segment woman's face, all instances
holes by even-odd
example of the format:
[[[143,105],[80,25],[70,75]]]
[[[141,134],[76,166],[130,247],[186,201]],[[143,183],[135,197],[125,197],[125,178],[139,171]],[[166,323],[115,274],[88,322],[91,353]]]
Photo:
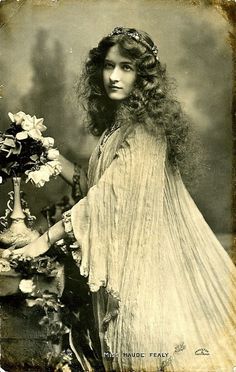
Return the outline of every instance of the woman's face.
[[[105,58],[103,70],[103,82],[105,90],[109,98],[117,101],[126,99],[129,96],[133,89],[137,74],[136,68],[133,61],[126,57],[122,56],[119,49],[118,45],[114,45],[109,49],[107,54]]]

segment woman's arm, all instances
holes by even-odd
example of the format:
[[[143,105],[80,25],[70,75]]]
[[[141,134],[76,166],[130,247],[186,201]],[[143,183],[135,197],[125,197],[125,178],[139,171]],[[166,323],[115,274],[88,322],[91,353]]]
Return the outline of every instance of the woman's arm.
[[[66,235],[65,231],[64,224],[62,220],[61,220],[51,227],[42,235],[39,238],[22,248],[13,250],[9,249],[5,250],[2,254],[3,259],[4,258],[8,258],[10,254],[19,255],[29,256],[32,257],[36,257],[43,254],[47,252],[51,245],[52,245],[57,241],[61,239]]]
[[[74,164],[68,160],[63,156],[60,153],[59,160],[60,162],[62,167],[62,171],[60,175],[66,182],[72,186],[73,182],[74,168]]]
[[[62,171],[60,175],[68,184],[72,186],[73,190],[73,195],[74,193],[75,195],[78,188],[81,192],[81,193],[80,197],[87,194],[87,176],[85,170],[81,167],[77,165],[76,165],[68,160],[63,156],[60,154],[59,160],[62,166]]]

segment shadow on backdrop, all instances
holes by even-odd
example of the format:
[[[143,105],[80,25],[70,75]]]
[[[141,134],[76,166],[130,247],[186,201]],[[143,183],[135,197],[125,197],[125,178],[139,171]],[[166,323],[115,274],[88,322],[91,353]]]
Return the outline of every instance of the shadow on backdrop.
[[[189,60],[183,52],[183,58],[180,58],[178,67],[182,72],[191,76],[191,79],[186,79],[186,89],[190,92],[196,92],[192,99],[193,114],[196,118],[205,159],[205,166],[204,175],[198,185],[194,197],[205,218],[215,232],[230,232],[232,227],[232,215],[231,211],[232,195],[231,179],[232,165],[232,133],[230,112],[231,98],[231,86],[232,82],[231,71],[231,63],[230,58],[225,58],[226,49],[225,46],[215,33],[212,25],[204,20],[202,20],[201,30],[205,30],[199,34],[199,23],[193,17],[191,30],[192,37],[189,36],[189,28],[185,25],[181,33],[183,50],[192,51],[195,57],[193,60]],[[211,52],[209,55],[209,44],[211,47]]]

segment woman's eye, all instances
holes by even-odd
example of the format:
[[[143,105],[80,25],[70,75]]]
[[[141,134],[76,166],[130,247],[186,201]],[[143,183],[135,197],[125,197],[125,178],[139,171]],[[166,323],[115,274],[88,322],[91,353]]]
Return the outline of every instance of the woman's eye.
[[[109,62],[105,62],[104,65],[104,69],[112,69],[113,68],[113,64]]]
[[[124,72],[125,71],[132,71],[133,70],[131,66],[127,64],[123,65]]]

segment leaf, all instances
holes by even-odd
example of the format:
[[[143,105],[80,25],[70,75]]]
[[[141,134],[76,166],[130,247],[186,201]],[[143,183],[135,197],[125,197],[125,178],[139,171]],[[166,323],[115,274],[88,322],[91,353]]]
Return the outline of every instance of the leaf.
[[[9,158],[12,153],[13,153],[13,149],[11,148],[6,156],[6,158]]]
[[[13,134],[6,134],[5,133],[5,138],[10,138],[14,140],[15,140],[15,138]],[[9,132],[7,131],[11,129],[8,129],[6,132],[6,133]]]
[[[35,162],[33,161],[28,161],[24,164],[27,166],[32,166],[30,165],[35,166]],[[32,169],[28,170],[30,171],[34,170]]]
[[[5,138],[4,142],[2,143],[6,146],[15,148],[14,147],[16,146],[15,141],[11,138]]]
[[[19,155],[21,152],[22,148],[22,144],[19,142],[17,142],[16,147],[15,149],[12,149],[12,153],[15,155]]]
[[[33,161],[37,161],[39,158],[40,157],[36,154],[32,155],[31,154],[30,159]]]
[[[11,175],[11,172],[13,168],[14,167],[18,166],[18,163],[14,162],[9,162],[11,163],[7,164],[8,165],[0,170],[8,175]]]
[[[9,149],[2,147],[1,146],[1,151],[6,152],[8,153],[9,151]]]
[[[16,138],[19,140],[24,140],[28,138],[28,133],[25,131],[21,131],[23,132],[20,132],[16,134]]]
[[[14,115],[10,112],[8,112],[8,115],[11,121],[14,122],[15,122],[15,120]]]

